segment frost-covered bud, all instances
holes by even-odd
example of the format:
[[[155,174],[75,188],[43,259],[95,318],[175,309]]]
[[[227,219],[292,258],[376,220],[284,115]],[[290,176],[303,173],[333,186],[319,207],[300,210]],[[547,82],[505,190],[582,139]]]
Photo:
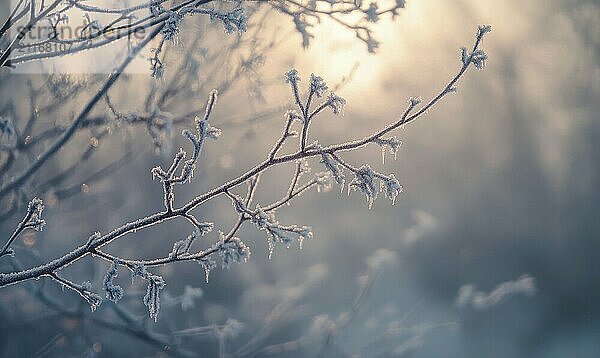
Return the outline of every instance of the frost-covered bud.
[[[469,55],[466,48],[462,47],[461,50],[461,61],[465,66],[471,63],[479,70],[484,69],[488,58],[487,54],[482,50],[478,49]]]
[[[313,238],[312,228],[308,226],[302,226],[294,225],[286,226],[280,225],[276,220],[270,224],[267,230],[270,234],[269,247],[269,257],[271,257],[275,244],[280,243],[289,248],[295,239],[297,239],[300,247],[302,249],[303,240]]]
[[[230,194],[230,197],[235,210],[238,214],[244,214],[249,212],[249,210],[246,205],[244,201],[238,196],[234,194]]]
[[[235,9],[225,13],[214,9],[203,9],[198,11],[200,12],[209,14],[211,21],[215,21],[220,20],[224,27],[226,33],[230,34],[236,31],[241,32],[246,32],[248,23],[247,24],[248,19],[244,12],[243,7],[239,7]]]
[[[162,79],[164,75],[164,70],[165,72],[164,66],[162,62],[158,57],[157,53],[158,49],[150,49],[152,50],[150,51],[155,53],[155,55],[149,59],[149,60],[151,67],[151,77],[158,79]]]
[[[211,127],[207,120],[199,120],[198,122],[197,120],[198,126],[198,130],[201,137],[205,138],[209,138],[214,140],[218,139],[221,134],[221,130],[219,128]]]
[[[345,99],[339,96],[338,96],[332,92],[330,92],[328,96],[327,101],[328,106],[332,108],[334,114],[341,114],[346,103]]]
[[[204,236],[206,234],[210,232],[214,229],[214,223],[210,222],[204,222],[202,223],[196,223],[197,229],[200,235],[200,236]]]
[[[284,244],[288,249],[294,240],[294,237],[291,232],[280,227],[275,225],[270,227],[269,226],[268,231],[271,236],[272,244],[273,245],[276,243],[280,243]]]
[[[348,189],[358,190],[365,195],[370,209],[373,203],[377,198],[378,192],[378,188],[375,184],[376,174],[369,165],[364,165],[355,172],[355,177],[352,182],[350,182]]]
[[[257,212],[253,216],[251,220],[259,229],[263,229],[267,228],[269,223],[273,219],[259,206],[261,205],[257,205],[256,208],[255,212]]]
[[[312,239],[314,234],[313,233],[312,228],[309,226],[302,226],[295,232],[298,234],[300,247],[302,247],[303,240]]]
[[[112,264],[107,271],[103,279],[103,288],[106,294],[106,298],[116,303],[123,297],[124,291],[121,286],[115,284],[114,280],[118,275],[118,264],[115,260]]]
[[[218,232],[221,238],[217,246],[218,252],[221,259],[222,268],[228,269],[232,263],[237,263],[246,262],[249,257],[251,253],[250,249],[238,238],[236,237],[231,238],[229,241],[225,242],[225,236],[222,232]]]
[[[268,233],[267,240],[269,251],[269,259],[273,252],[275,244],[282,243],[288,247],[297,238],[301,247],[302,241],[306,238],[312,237],[312,233],[310,227],[293,225],[287,226],[281,225],[275,218],[272,213],[266,213],[258,204],[255,211],[255,212],[251,219],[258,229]]]
[[[285,113],[284,117],[289,120],[297,120],[302,121],[303,119],[301,115],[299,115],[297,111],[293,110],[289,110]]]
[[[482,50],[479,50],[479,49],[472,53],[471,57],[471,61],[475,67],[479,70],[481,70],[485,68],[488,57],[486,53]]]
[[[375,53],[379,47],[379,42],[374,39],[371,37],[370,37],[366,40],[367,48],[369,53]]]
[[[389,176],[380,178],[380,184],[381,190],[385,195],[388,198],[392,201],[392,205],[394,205],[397,196],[403,191],[403,187],[395,177],[394,174],[390,174]]]
[[[152,16],[157,17],[165,11],[164,7],[160,4],[159,0],[158,0],[151,2],[149,9]]]
[[[373,2],[371,2],[366,12],[367,17],[367,21],[375,23],[376,22],[379,20],[378,10],[378,6],[377,3]]]
[[[244,9],[240,7],[233,10],[227,14],[227,20],[225,20],[225,28],[227,33],[231,33],[237,29],[239,33],[247,31],[248,22],[247,24],[248,17],[244,13]]]
[[[310,90],[319,97],[322,97],[325,92],[327,91],[328,87],[324,80],[320,77],[313,74],[311,74],[310,79]]]
[[[343,186],[345,181],[345,177],[343,173],[343,169],[340,167],[331,154],[325,152],[321,154],[321,160],[320,162],[324,164],[325,168],[329,171],[335,180],[337,184],[338,184]]]
[[[140,277],[142,278],[147,277],[148,273],[145,266],[141,264],[134,264],[132,268],[131,269],[131,277],[132,285],[136,277]]]
[[[410,97],[409,100],[409,105],[412,107],[414,107],[418,105],[422,102],[422,99],[419,97]]]
[[[300,78],[296,69],[291,69],[285,73],[284,76],[286,83],[293,84],[297,84],[300,80]]]
[[[191,246],[195,240],[201,235],[198,229],[196,229],[189,235],[183,240],[178,241],[174,243],[171,253],[169,254],[169,258],[174,259],[181,257],[181,256],[189,254]]]
[[[209,256],[207,256],[197,260],[203,268],[205,273],[205,280],[207,284],[208,282],[210,273],[216,266],[217,265],[215,261]]]
[[[178,35],[180,31],[179,27],[183,17],[179,12],[169,11],[169,15],[168,19],[164,22],[165,25],[163,29],[163,35],[165,40],[175,43]]]
[[[215,127],[209,126],[207,129],[206,133],[206,137],[211,139],[215,140],[219,138],[222,132],[221,129]]]
[[[480,25],[478,28],[478,37],[481,37],[488,33],[492,31],[492,26],[490,25]]]
[[[36,197],[29,202],[27,212],[26,221],[22,223],[26,228],[31,228],[37,231],[42,231],[42,230],[46,223],[42,218],[42,214],[44,207],[43,201]]]
[[[195,167],[195,162],[193,159],[186,161],[183,166],[182,171],[180,178],[177,178],[178,182],[182,183],[187,181],[191,181]]]
[[[159,166],[155,166],[157,167],[152,168],[151,171],[153,179],[159,178],[158,179],[162,182],[163,182],[169,179],[167,173]]]

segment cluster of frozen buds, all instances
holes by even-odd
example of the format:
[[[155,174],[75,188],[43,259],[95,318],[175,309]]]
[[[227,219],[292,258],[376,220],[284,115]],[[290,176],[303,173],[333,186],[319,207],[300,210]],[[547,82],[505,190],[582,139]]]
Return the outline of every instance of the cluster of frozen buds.
[[[183,19],[183,14],[175,11],[169,11],[169,16],[165,22],[163,30],[163,36],[165,40],[175,43],[178,35],[180,31],[179,27]]]
[[[477,69],[481,70],[485,68],[488,58],[487,54],[483,50],[479,49],[476,50],[471,53],[468,52],[467,48],[463,47],[461,49],[461,60],[464,66],[466,66],[472,63]],[[476,36],[478,41],[482,40],[485,34],[489,33],[492,29],[491,25],[480,25],[478,29]]]
[[[223,232],[219,231],[220,240],[215,244],[215,248],[219,255],[221,259],[221,264],[222,268],[229,269],[231,264],[236,263],[246,262],[250,256],[251,252],[248,246],[240,239],[236,237],[232,237],[229,239],[227,239]]]
[[[38,198],[34,198],[29,202],[27,211],[28,215],[27,214],[28,219],[25,223],[25,227],[33,229],[37,231],[42,231],[42,230],[46,223],[44,219],[42,219],[42,213],[44,209],[44,205],[42,200]]]
[[[240,198],[235,195],[231,194],[232,203],[235,209],[239,214],[248,216],[251,221],[258,229],[267,233],[267,243],[269,251],[269,258],[271,258],[275,245],[279,243],[285,245],[288,249],[292,243],[297,240],[300,248],[302,248],[303,241],[313,237],[313,233],[311,227],[307,226],[291,225],[283,225],[276,219],[272,211],[266,212],[260,205],[256,205],[255,210],[249,210],[244,202]],[[325,184],[324,179],[317,175],[316,183],[318,186],[321,179],[321,185],[325,185],[330,186],[330,184]],[[300,168],[306,172],[307,169],[302,169],[302,164]]]
[[[480,70],[484,69],[488,58],[487,54],[482,50],[478,49],[473,52],[469,54],[467,49],[463,46],[461,49],[461,61],[465,66],[471,63],[478,69]]]
[[[338,164],[330,153],[324,152],[321,155],[321,160],[320,162],[324,165],[326,169],[331,175],[333,177],[337,184],[343,186],[345,182],[345,178],[342,167]]]
[[[284,78],[286,82],[286,83],[293,84],[293,85],[298,83],[301,79],[297,70],[292,68],[293,69],[291,69],[284,73]]]
[[[328,89],[328,87],[322,77],[311,74],[310,79],[310,90],[318,97],[322,97]]]
[[[191,180],[195,166],[203,147],[206,138],[216,139],[222,134],[220,130],[211,126],[208,121],[217,100],[217,91],[212,91],[209,96],[204,115],[202,119],[196,118],[196,133],[185,129],[182,134],[190,141],[193,147],[193,152],[190,158],[184,161],[186,154],[181,148],[176,154],[172,164],[166,171],[159,166],[152,169],[153,177],[158,178],[163,184],[165,199],[165,206],[167,210],[173,210],[174,193],[173,184],[182,184]],[[118,265],[127,266],[131,271],[132,283],[135,277],[140,277],[149,283],[142,302],[148,307],[150,317],[156,321],[160,310],[160,292],[166,285],[162,277],[148,272],[145,265],[141,263],[134,264],[115,259],[107,271],[102,282],[106,298],[114,302],[120,301],[124,294],[124,290],[114,282],[118,275]],[[213,223],[201,223],[194,218],[190,217],[195,227],[194,231],[184,239],[174,243],[168,259],[176,260],[189,255],[193,243],[199,238],[213,229]],[[230,262],[249,256],[249,250],[238,239],[224,240],[221,232],[221,240],[215,247],[215,251],[219,252],[223,260],[223,265],[228,267]],[[90,304],[93,310],[102,302],[90,290],[79,287],[78,291]],[[197,258],[205,269],[207,280],[209,271],[216,265],[209,254],[204,257]],[[33,200],[30,205],[32,214],[29,216],[34,219],[38,218],[41,213],[41,201]],[[91,245],[102,236],[98,232],[89,237],[87,246]],[[179,175],[175,174],[181,164],[181,171]]]
[[[326,107],[330,107],[334,114],[341,114],[346,103],[345,99],[337,95],[333,92],[329,92],[325,101],[315,109],[315,114]],[[314,95],[321,97],[327,92],[328,88],[327,84],[321,77],[311,73],[309,84],[309,96]],[[298,84],[301,80],[297,70],[295,69],[290,69],[289,71],[285,72],[284,77],[285,82],[291,85],[294,96],[297,100],[301,97],[300,96],[298,88]],[[305,116],[310,114],[307,107]]]
[[[258,205],[257,205],[251,219],[259,230],[267,232],[268,236],[267,239],[269,251],[269,258],[271,257],[275,246],[278,242],[289,248],[293,241],[297,240],[300,248],[302,248],[303,240],[313,238],[313,233],[311,227],[307,226],[289,225],[283,225],[277,221],[272,212],[267,213]]]
[[[383,192],[385,196],[392,201],[392,205],[395,204],[396,197],[403,191],[403,187],[395,177],[393,173],[388,176],[376,172],[368,165],[364,165],[355,171],[354,172],[355,178],[348,184],[348,194],[350,189],[357,190],[364,194],[370,208],[372,208],[373,203],[377,198],[379,192]],[[379,181],[379,186],[377,185],[377,181]]]
[[[151,49],[153,56],[149,58],[153,78],[162,78],[164,74],[164,65],[160,57],[165,40],[176,44],[180,31],[180,27],[184,17],[187,15],[201,14],[208,15],[211,21],[219,21],[222,23],[226,33],[229,34],[236,32],[241,33],[247,31],[248,23],[248,19],[242,7],[237,7],[232,10],[226,11],[221,11],[210,8],[196,8],[197,5],[191,4],[182,8],[177,11],[168,11],[158,2],[152,2],[149,8],[152,16],[157,17],[166,12],[168,16],[164,22],[164,26],[162,31],[163,39],[158,47]]]
[[[334,114],[339,114],[343,113],[343,109],[346,103],[346,100],[332,92],[330,92],[328,96],[326,101],[327,105],[331,108]]]
[[[221,21],[223,24],[226,33],[230,34],[236,31],[236,30],[241,33],[247,31],[248,19],[244,12],[243,7],[239,7],[230,11],[224,12],[219,11],[215,9],[201,9],[197,12],[204,13],[204,10],[209,14],[211,21]]]
[[[396,155],[402,142],[394,137],[380,138],[385,133],[405,123],[400,121],[376,135],[354,143],[359,144],[334,146],[324,149],[317,142],[308,148],[301,141],[301,150],[294,155],[319,156],[327,171],[316,175],[314,179],[296,191],[294,189],[301,174],[310,171],[305,159],[299,159],[296,174],[293,179],[287,197],[263,209],[259,204],[252,211],[248,208],[254,189],[249,190],[248,198],[244,201],[227,191],[238,184],[224,185],[222,190],[231,197],[236,211],[240,216],[240,223],[228,236],[219,231],[219,239],[210,249],[194,254],[190,253],[191,246],[198,237],[212,230],[212,223],[200,223],[186,211],[184,216],[193,223],[196,230],[184,240],[175,242],[166,263],[182,259],[198,261],[205,269],[207,280],[209,272],[216,266],[213,254],[220,256],[222,268],[229,268],[232,263],[246,262],[251,253],[247,245],[234,235],[242,221],[249,220],[260,230],[267,232],[270,258],[275,244],[281,243],[289,247],[295,239],[301,247],[303,240],[314,237],[310,226],[282,225],[275,217],[274,213],[277,208],[315,184],[319,190],[331,188],[331,178],[343,187],[345,180],[342,166],[355,176],[348,184],[348,195],[352,189],[365,195],[370,209],[381,191],[394,204],[396,198],[402,191],[402,186],[393,174],[387,175],[376,172],[367,164],[357,169],[337,156],[336,151],[355,149],[367,143],[374,143]],[[159,167],[153,168],[152,173],[163,182],[167,214],[174,214],[172,203],[173,184],[190,180],[205,139],[217,139],[221,133],[219,129],[210,126],[208,121],[218,94],[213,90],[209,98],[203,119],[196,118],[196,133],[184,130],[183,135],[190,140],[194,148],[192,157],[183,163],[186,155],[181,149],[175,156],[173,163],[166,171]],[[124,289],[116,283],[119,265],[131,269],[132,280],[139,276],[148,282],[143,301],[148,308],[150,317],[156,320],[160,309],[160,293],[166,285],[162,277],[148,272],[145,265],[151,266],[158,262],[132,261],[114,258],[104,277],[102,283],[106,298],[116,302],[124,297]],[[309,120],[327,107],[332,107],[334,113],[340,113],[346,101],[332,93],[311,112],[310,104],[312,95],[321,97],[329,90],[322,78],[311,74],[309,92],[305,107],[301,102],[297,85],[300,79],[296,70],[292,69],[285,74],[286,81],[291,84],[300,113],[288,112],[286,116],[288,120],[283,139],[290,134],[289,130],[293,120],[301,118],[303,127],[302,139],[307,136]],[[27,214],[13,238],[25,227],[41,230],[45,223],[42,218],[43,202],[35,197],[29,204]],[[52,270],[49,275],[65,286],[75,290],[88,302],[94,311],[102,301],[102,297],[91,291],[89,282],[78,285],[61,278]],[[488,56],[476,49],[470,56],[463,50],[463,62],[465,66],[472,62],[476,68],[482,68]],[[94,233],[89,239],[84,252],[101,255],[93,246],[102,238],[101,233]],[[402,118],[406,119],[412,109],[420,104],[420,98],[410,98],[409,108]],[[485,34],[492,29],[488,26],[480,26],[475,49]],[[408,120],[413,120],[436,101],[433,101]],[[271,160],[284,141],[280,140],[272,153]],[[260,171],[250,182],[253,189]],[[183,162],[180,176],[174,174]],[[4,247],[3,255],[11,242],[12,238]],[[265,164],[272,165],[277,161],[269,161]],[[458,77],[450,85],[454,84]]]
[[[177,166],[186,156],[186,152],[182,149],[176,154],[173,166],[167,172],[159,166],[152,168],[153,178],[157,178],[162,182],[170,184],[181,184],[192,179],[193,173],[195,166],[203,147],[206,138],[216,140],[221,134],[221,130],[217,128],[213,127],[209,124],[209,118],[217,99],[217,91],[214,90],[210,92],[205,114],[203,118],[196,117],[195,121],[196,125],[196,133],[186,129],[182,131],[182,135],[190,141],[193,147],[192,156],[184,162],[180,176],[175,176],[175,170]]]

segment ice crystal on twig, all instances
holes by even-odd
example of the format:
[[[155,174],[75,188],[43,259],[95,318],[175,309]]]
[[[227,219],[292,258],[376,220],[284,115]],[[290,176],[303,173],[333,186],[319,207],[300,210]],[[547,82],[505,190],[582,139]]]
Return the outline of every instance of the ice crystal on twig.
[[[374,139],[374,142],[381,147],[382,155],[382,161],[385,165],[385,156],[386,148],[388,149],[389,153],[393,155],[395,160],[397,159],[397,154],[401,145],[402,145],[402,141],[393,136],[389,138],[378,138]]]
[[[200,259],[198,261],[202,267],[205,273],[205,280],[208,284],[210,272],[217,266],[217,265],[215,261],[212,257],[208,256]]]

